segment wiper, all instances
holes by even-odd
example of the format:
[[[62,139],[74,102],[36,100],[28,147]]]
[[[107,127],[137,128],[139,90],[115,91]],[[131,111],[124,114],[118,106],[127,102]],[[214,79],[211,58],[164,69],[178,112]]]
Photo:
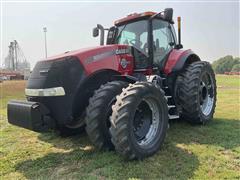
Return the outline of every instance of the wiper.
[[[121,31],[119,33],[117,37],[116,38],[116,42],[118,40],[122,33],[125,28],[126,28],[127,24],[125,24]]]

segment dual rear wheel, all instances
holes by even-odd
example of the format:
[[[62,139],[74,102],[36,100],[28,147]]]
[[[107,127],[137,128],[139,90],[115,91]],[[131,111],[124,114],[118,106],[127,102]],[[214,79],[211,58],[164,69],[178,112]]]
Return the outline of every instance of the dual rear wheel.
[[[195,62],[187,66],[183,72],[179,75],[176,81],[175,92],[175,99],[176,103],[180,110],[180,116],[185,120],[190,122],[194,124],[204,124],[211,120],[213,116],[215,110],[216,102],[216,94],[217,96],[216,88],[216,84],[215,75],[213,70],[211,66],[208,62],[200,61],[199,62]]]

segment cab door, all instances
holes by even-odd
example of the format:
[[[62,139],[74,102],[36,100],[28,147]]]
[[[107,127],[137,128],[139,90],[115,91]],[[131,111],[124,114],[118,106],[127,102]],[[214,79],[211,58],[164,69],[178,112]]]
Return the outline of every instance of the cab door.
[[[160,19],[154,19],[152,20],[152,24],[153,48],[153,66],[157,67],[161,70],[163,69],[164,65],[169,54],[174,47],[175,45],[175,39],[173,35],[172,28],[173,28],[171,24],[167,22]]]

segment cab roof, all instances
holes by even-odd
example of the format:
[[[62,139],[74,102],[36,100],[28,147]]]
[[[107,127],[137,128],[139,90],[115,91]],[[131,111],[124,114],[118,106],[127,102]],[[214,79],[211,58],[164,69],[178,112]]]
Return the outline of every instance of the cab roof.
[[[146,18],[144,17],[149,17],[158,13],[150,11],[149,11],[141,13],[134,13],[130,14],[125,17],[115,21],[114,24],[115,25],[117,26],[123,24],[127,22],[132,21],[139,19]]]

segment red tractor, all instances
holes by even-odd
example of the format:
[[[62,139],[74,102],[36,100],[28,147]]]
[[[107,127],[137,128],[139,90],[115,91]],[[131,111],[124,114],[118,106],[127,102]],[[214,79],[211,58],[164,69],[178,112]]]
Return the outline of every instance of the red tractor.
[[[168,127],[168,123],[170,119],[182,118],[192,123],[205,123],[212,119],[216,104],[216,85],[215,76],[210,64],[201,60],[192,50],[182,50],[180,27],[180,16],[178,20],[178,42],[174,31],[173,9],[169,8],[159,13],[153,12],[135,13],[116,21],[112,27],[107,30],[100,25],[93,29],[93,36],[97,37],[100,33],[100,46],[72,51],[38,62],[32,72],[25,90],[27,101],[9,101],[8,106],[8,119],[9,123],[35,131],[42,132],[50,128],[57,129],[62,133],[76,133],[82,131],[85,127],[91,141],[98,149],[114,149],[128,159],[141,159],[155,153],[162,146]],[[107,31],[106,45],[104,45],[104,31]]]

